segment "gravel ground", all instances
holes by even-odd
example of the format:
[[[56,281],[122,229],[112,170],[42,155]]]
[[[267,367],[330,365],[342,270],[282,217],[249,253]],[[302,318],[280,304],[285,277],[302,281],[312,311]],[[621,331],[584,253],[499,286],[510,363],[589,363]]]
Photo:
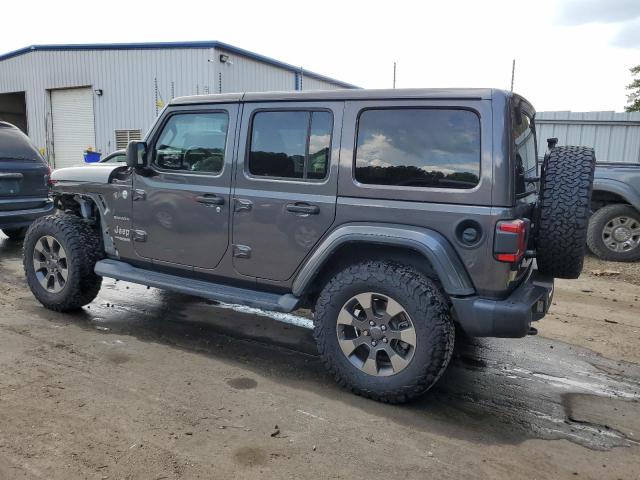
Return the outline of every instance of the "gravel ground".
[[[539,324],[540,336],[514,340],[459,340],[451,367],[432,391],[420,401],[404,406],[381,405],[343,392],[323,370],[304,320],[295,327],[249,311],[106,279],[99,297],[79,314],[65,315],[44,310],[33,298],[22,280],[19,246],[0,237],[0,479],[38,479],[345,478],[381,478],[640,479],[640,325],[637,265],[604,264],[588,258],[584,275],[575,282],[558,281],[552,313]],[[589,271],[619,270],[610,276],[595,276]]]

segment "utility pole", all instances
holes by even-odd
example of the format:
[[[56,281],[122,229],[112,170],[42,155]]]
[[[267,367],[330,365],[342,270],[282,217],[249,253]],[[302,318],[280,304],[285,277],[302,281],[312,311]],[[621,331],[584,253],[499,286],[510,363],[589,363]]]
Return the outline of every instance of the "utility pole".
[[[393,87],[395,90],[396,86],[396,62],[393,62]]]
[[[515,67],[516,61],[517,60],[513,59],[512,64],[511,84],[511,92],[513,93],[514,84],[515,72]]]

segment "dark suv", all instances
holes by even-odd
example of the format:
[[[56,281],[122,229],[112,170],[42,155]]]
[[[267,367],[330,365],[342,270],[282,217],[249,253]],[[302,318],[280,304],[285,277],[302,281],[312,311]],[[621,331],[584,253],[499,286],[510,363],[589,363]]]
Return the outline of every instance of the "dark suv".
[[[16,127],[9,123],[0,121],[0,228],[9,238],[18,240],[22,238],[31,222],[41,216],[49,214],[53,211],[53,203],[49,197],[49,178],[50,170],[48,165],[26,135]]]
[[[578,147],[551,147],[539,172],[536,164],[535,111],[524,98],[497,89],[424,89],[415,90],[356,90],[324,92],[227,94],[176,98],[163,112],[144,140],[129,144],[126,165],[105,165],[60,169],[53,173],[56,214],[37,221],[26,235],[24,265],[30,289],[45,307],[62,312],[79,308],[95,299],[104,276],[222,301],[287,312],[303,307],[313,310],[317,348],[339,383],[362,395],[389,402],[403,402],[428,390],[445,370],[452,352],[456,328],[470,336],[521,337],[535,332],[530,323],[543,317],[550,306],[554,277],[576,278],[582,269],[595,158],[592,150]]]

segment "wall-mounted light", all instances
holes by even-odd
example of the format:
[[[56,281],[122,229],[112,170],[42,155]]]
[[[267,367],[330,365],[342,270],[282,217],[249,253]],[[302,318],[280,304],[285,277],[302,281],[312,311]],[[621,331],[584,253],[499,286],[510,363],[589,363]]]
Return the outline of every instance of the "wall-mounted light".
[[[225,54],[220,54],[219,59],[221,63],[227,63],[229,60],[229,55]]]
[[[101,89],[95,89],[94,91],[97,96],[102,96],[103,94],[103,90]]]

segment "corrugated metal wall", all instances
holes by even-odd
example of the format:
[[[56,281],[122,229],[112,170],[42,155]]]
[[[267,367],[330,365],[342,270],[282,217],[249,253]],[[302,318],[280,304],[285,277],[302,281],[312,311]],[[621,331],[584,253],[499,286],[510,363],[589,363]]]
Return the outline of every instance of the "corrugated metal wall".
[[[172,97],[188,95],[224,92],[286,90],[295,90],[295,72],[237,55],[230,55],[231,66],[219,63],[219,50],[212,48],[175,49],[35,51],[0,61],[0,93],[26,91],[27,116],[29,135],[37,147],[51,150],[50,90],[74,87],[89,87],[102,90],[102,96],[94,94],[95,127],[96,135],[95,148],[105,154],[115,151],[115,130],[140,129],[144,133],[152,124],[162,104],[166,104]],[[333,84],[317,80],[313,88],[329,88]],[[305,79],[305,90],[312,87],[307,82],[311,77]],[[156,99],[161,103],[157,108]]]
[[[246,57],[227,52],[222,49],[217,49],[215,57],[218,76],[218,84],[214,93],[225,93],[255,91],[286,91],[300,89],[300,74],[287,69],[277,67]],[[307,75],[302,75],[302,90],[327,90],[345,88],[332,82]],[[218,61],[220,53],[229,55],[229,61],[223,64]]]
[[[228,63],[221,63],[217,60],[215,64],[219,75],[218,81],[221,77],[221,88],[211,93],[224,93],[254,91],[270,91],[295,90],[295,75],[290,71],[272,66],[252,59],[230,54]],[[217,49],[216,56],[216,61],[220,53],[227,53]]]
[[[559,139],[558,145],[575,145],[595,147],[597,162],[613,162],[640,163],[640,112],[633,112],[619,113],[607,111],[597,112],[579,112],[557,111],[555,112],[537,112],[536,118],[538,145],[538,152],[541,157],[547,149],[546,139],[555,137]]]
[[[313,90],[330,90],[339,89],[344,87],[321,80],[308,76],[302,75],[302,91]]]

